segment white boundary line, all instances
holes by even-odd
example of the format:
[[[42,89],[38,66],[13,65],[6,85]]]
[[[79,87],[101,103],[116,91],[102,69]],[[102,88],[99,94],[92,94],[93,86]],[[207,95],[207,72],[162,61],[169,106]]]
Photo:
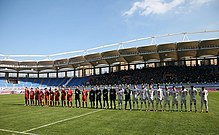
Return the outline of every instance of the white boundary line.
[[[98,110],[90,112],[76,116],[69,118],[61,120],[51,123],[47,124],[37,127],[27,130],[21,132],[21,133],[25,133],[35,130],[45,127],[53,125],[59,123],[67,121],[74,119],[79,118],[83,116],[84,116],[98,112],[103,110],[104,109],[99,109],[101,110]]]
[[[15,133],[20,134],[35,135],[38,135],[36,134],[30,133],[26,133],[12,130],[0,129],[0,131],[7,132]]]

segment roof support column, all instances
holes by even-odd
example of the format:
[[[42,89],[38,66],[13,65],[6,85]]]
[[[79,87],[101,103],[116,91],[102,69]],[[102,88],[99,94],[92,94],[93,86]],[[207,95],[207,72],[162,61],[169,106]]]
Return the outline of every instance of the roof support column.
[[[37,77],[39,80],[39,70],[37,73]]]
[[[155,61],[154,63],[154,67],[156,68],[157,67],[157,63]]]
[[[67,71],[65,71],[65,78],[67,78]]]
[[[111,73],[111,66],[109,64],[108,69],[109,67],[109,73]]]
[[[93,75],[96,75],[95,65],[94,67],[93,65]]]
[[[137,66],[137,64],[134,64],[134,70],[136,70]]]
[[[9,73],[7,71],[5,74],[5,78],[9,78]]]
[[[99,67],[99,72],[100,76],[102,73],[102,69],[103,68]]]
[[[182,60],[183,66],[188,66],[186,64],[186,60],[184,59]],[[193,60],[189,60],[190,62],[191,63],[192,61]],[[191,66],[192,64],[189,65]]]
[[[19,78],[19,71],[17,71],[17,76],[15,77]]]
[[[81,77],[84,77],[85,75],[85,69],[84,68],[80,69],[82,70],[82,74]]]
[[[198,64],[198,59],[196,57],[196,66],[200,66]]]
[[[120,64],[116,67],[118,67],[117,71],[120,71],[121,69],[121,64]]]
[[[58,70],[56,70],[56,78],[58,78]]]
[[[219,56],[217,56],[217,65],[219,65]]]

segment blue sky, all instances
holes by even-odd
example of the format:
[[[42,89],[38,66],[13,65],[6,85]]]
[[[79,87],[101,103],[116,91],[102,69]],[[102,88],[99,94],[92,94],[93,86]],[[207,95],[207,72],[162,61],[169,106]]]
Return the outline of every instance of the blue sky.
[[[113,43],[133,39],[157,35],[171,33],[197,31],[208,29],[212,30],[219,29],[219,0],[0,0],[0,54],[50,54],[68,51],[85,49],[99,46],[105,44]],[[214,33],[211,37],[219,37],[219,33]],[[196,38],[203,38],[201,37],[193,37]]]

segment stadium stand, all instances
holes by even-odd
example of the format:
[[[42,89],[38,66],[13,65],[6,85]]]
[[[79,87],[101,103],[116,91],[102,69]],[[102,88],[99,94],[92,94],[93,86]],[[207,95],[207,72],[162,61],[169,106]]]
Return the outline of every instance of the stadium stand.
[[[173,83],[177,84],[178,83],[214,83],[219,82],[219,66],[217,65],[212,65],[210,66],[199,66],[195,67],[177,66],[173,66],[153,68],[147,68],[132,70],[124,70],[117,72],[110,73],[99,75],[87,77],[75,78],[20,78],[17,83],[9,83],[6,78],[0,78],[0,87],[43,87],[63,86],[68,86],[85,85],[88,81],[88,84],[92,85],[127,84],[131,84],[154,83],[162,83],[164,84],[169,83],[173,84]]]
[[[2,55],[0,57],[0,87],[36,87],[71,86],[87,84],[90,85],[119,84],[123,84],[125,83],[132,84],[151,83],[149,82],[160,83],[219,83],[219,37],[209,38],[209,39],[181,41],[159,44],[152,42],[156,39],[161,38],[167,38],[175,36],[181,36],[199,34],[205,34],[215,32],[219,32],[218,30],[209,31],[191,32],[170,34],[150,37],[131,40],[97,47],[88,49],[47,55],[28,55],[31,60],[26,60],[27,55]],[[148,39],[151,43],[147,44]]]
[[[10,82],[9,83],[8,79],[1,77],[0,80],[0,87],[19,87],[17,88],[26,87],[51,87],[64,86],[62,85],[69,86],[73,86],[86,84],[84,83],[89,79],[88,77],[76,78],[20,78],[17,83]],[[70,80],[67,85],[66,82],[69,80]],[[14,78],[13,78],[14,81],[16,79]],[[9,79],[9,80],[12,79],[12,78]]]
[[[106,84],[106,85],[113,84],[132,84],[153,83],[206,83],[219,82],[219,66],[217,65],[211,66],[199,66],[195,67],[177,66],[160,67],[156,68],[147,68],[135,70],[125,70],[113,73],[104,74],[99,76],[92,77],[90,80],[90,84],[93,85],[99,84],[97,85]]]

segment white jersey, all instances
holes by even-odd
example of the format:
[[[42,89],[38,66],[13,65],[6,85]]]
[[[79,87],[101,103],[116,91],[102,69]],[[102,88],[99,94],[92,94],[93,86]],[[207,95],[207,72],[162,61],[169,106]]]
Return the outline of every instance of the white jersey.
[[[154,100],[154,89],[152,88],[153,89],[148,89],[148,91],[149,99]]]
[[[161,88],[157,89],[156,88],[155,95],[157,100],[162,100],[163,98],[163,92]]]
[[[174,90],[176,91],[172,91],[172,94],[173,100],[178,100],[178,91]]]
[[[138,89],[134,88],[133,91],[133,98],[134,100],[138,100],[138,96],[139,94]]]
[[[170,90],[164,90],[163,92],[164,100],[170,100]]]
[[[190,96],[190,100],[196,100],[197,90],[198,89],[193,88],[193,91],[191,88],[189,92]]]
[[[141,101],[142,100],[146,100],[146,90],[144,89],[143,88],[140,94]]]
[[[186,100],[187,92],[187,90],[185,89],[180,91],[181,100]]]
[[[142,89],[144,90],[147,101],[149,98],[148,89],[146,88]]]
[[[202,90],[204,91],[200,91],[201,100],[204,101],[202,100],[207,101],[208,99],[207,100],[208,92],[207,90]]]
[[[123,98],[124,93],[124,89],[119,89],[118,94],[118,99],[122,100]]]

